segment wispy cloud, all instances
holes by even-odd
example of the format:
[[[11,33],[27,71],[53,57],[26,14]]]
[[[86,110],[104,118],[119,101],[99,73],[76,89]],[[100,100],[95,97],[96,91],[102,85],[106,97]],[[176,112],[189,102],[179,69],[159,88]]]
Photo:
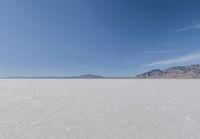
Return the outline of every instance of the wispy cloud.
[[[149,67],[152,66],[163,66],[168,65],[179,64],[188,62],[192,62],[198,60],[200,60],[200,52],[198,53],[192,54],[180,57],[169,59],[159,61],[144,65],[145,66]]]
[[[196,21],[198,22],[195,22],[188,26],[181,28],[180,28],[174,31],[176,32],[176,33],[188,31],[193,30],[200,30],[200,21]]]

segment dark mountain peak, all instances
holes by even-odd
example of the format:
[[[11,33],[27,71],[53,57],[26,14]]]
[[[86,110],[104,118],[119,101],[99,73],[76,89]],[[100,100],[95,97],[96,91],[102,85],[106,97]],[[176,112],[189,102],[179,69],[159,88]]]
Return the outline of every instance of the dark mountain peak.
[[[146,78],[158,76],[162,74],[162,70],[158,69],[154,69],[148,72],[146,72],[140,75],[137,75],[136,78]]]
[[[154,69],[150,71],[143,74],[151,75],[160,74],[162,74],[162,71],[159,69]]]
[[[154,69],[150,71],[150,72],[154,73],[155,71],[155,73],[160,72],[158,73],[163,72],[159,69]]]

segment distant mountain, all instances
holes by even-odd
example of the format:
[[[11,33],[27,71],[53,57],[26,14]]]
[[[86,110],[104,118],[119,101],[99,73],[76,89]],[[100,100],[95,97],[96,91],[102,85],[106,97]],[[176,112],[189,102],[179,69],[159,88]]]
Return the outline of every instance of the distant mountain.
[[[95,79],[108,78],[103,76],[98,75],[88,74],[83,74],[85,75],[75,76],[14,76],[0,77],[0,79]]]
[[[169,68],[162,70],[158,69],[154,69],[148,72],[146,72],[142,74],[135,76],[135,78],[144,79],[157,79],[155,78],[161,79],[159,78],[164,79],[200,79],[200,65],[196,64],[198,65],[181,66],[178,66]]]
[[[96,79],[105,78],[105,77],[98,75],[89,74],[86,74],[82,75],[76,77],[79,79]]]

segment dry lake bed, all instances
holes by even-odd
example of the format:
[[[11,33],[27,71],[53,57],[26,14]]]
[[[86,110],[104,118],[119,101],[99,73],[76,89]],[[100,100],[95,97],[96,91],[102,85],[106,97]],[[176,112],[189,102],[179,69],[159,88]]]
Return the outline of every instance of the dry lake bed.
[[[84,79],[52,80],[19,79],[13,80],[10,79],[6,80],[0,80],[0,139],[196,139],[200,138],[200,80],[156,80],[106,79],[92,79],[88,80]]]

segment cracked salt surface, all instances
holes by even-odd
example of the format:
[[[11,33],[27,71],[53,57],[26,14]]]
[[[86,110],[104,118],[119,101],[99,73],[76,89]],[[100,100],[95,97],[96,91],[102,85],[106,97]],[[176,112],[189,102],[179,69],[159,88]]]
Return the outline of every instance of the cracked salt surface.
[[[109,80],[104,80],[99,80],[0,80],[0,139],[54,139],[113,139],[128,139],[132,138],[143,139],[162,139],[166,138],[175,139],[179,138],[184,139],[192,139],[200,138],[200,128],[199,124],[200,120],[200,80]]]

